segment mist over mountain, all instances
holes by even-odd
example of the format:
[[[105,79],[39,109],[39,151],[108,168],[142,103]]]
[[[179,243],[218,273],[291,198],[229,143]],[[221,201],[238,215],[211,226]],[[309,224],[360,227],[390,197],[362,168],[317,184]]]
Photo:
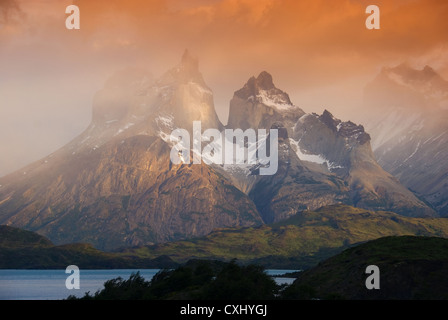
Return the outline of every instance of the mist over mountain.
[[[206,164],[174,166],[170,161],[169,135],[174,127],[191,128],[192,120],[200,120],[205,125],[217,128],[222,127],[214,110],[211,90],[206,87],[197,67],[197,61],[186,52],[180,63],[160,78],[152,82],[146,74],[134,71],[112,77],[95,97],[92,122],[83,133],[58,151],[12,174],[0,179],[0,223],[16,226],[35,231],[47,236],[57,244],[82,241],[93,243],[97,248],[107,249],[153,242],[160,242],[207,234],[216,228],[224,227],[260,225],[262,221],[252,201]]]
[[[304,210],[312,210],[330,204],[343,203],[374,210],[387,210],[408,216],[433,216],[437,214],[377,163],[370,148],[370,136],[361,125],[337,119],[327,110],[320,114],[308,114],[291,102],[287,93],[275,87],[272,76],[267,72],[262,72],[256,77],[251,77],[243,87],[236,91],[230,103],[229,123],[224,127],[217,117],[213,102],[213,94],[200,73],[198,61],[186,51],[179,64],[157,79],[142,70],[129,69],[115,74],[96,95],[93,103],[92,122],[85,131],[67,145],[46,157],[10,175],[0,178],[0,223],[35,231],[48,237],[53,243],[88,242],[101,249],[106,249],[170,241],[205,235],[217,228],[247,226],[256,226],[285,219]],[[201,121],[202,129],[278,129],[278,171],[273,175],[259,176],[260,164],[219,165],[193,164],[186,163],[175,165],[170,161],[171,140],[170,135],[173,129],[182,128],[192,132],[193,121]],[[259,151],[256,146],[244,143],[236,147]]]
[[[415,69],[405,64],[392,68],[384,68],[371,83],[366,86],[365,91],[366,125],[372,137],[374,152],[379,164],[386,170],[394,175],[407,187],[415,192],[432,206],[443,216],[448,215],[448,164],[446,160],[448,155],[448,82],[439,75],[435,70],[428,66],[420,70]]]

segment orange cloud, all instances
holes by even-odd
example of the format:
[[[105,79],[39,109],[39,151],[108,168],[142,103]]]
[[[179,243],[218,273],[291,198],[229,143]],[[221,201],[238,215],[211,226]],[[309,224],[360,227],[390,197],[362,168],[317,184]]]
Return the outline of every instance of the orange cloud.
[[[42,117],[51,118],[52,110],[41,106],[53,105],[65,108],[68,115],[74,106],[85,111],[84,118],[71,117],[70,121],[88,122],[90,115],[90,105],[85,105],[109,75],[126,66],[144,66],[157,76],[178,62],[184,49],[188,48],[199,58],[201,70],[207,83],[214,90],[215,104],[222,119],[226,123],[228,103],[234,92],[251,76],[265,70],[273,74],[276,85],[288,92],[295,103],[310,111],[326,106],[336,114],[350,116],[346,105],[355,105],[358,92],[365,81],[374,76],[382,66],[408,61],[419,65],[432,64],[448,78],[447,56],[448,4],[446,0],[325,0],[112,0],[2,0],[0,5],[0,92],[14,84],[14,92],[29,92],[30,82],[49,89],[44,97],[33,91],[33,96]],[[65,30],[65,7],[70,4],[79,5],[81,13],[81,31]],[[381,9],[381,30],[365,29],[365,8],[374,2]],[[26,110],[28,101],[10,94],[8,104],[19,110]],[[28,112],[15,110],[8,120],[21,119],[36,117],[37,112],[33,109]],[[72,99],[70,104],[49,101],[53,89]],[[0,126],[0,136],[7,136]],[[0,141],[3,146],[9,141]],[[0,119],[4,112],[0,108]]]

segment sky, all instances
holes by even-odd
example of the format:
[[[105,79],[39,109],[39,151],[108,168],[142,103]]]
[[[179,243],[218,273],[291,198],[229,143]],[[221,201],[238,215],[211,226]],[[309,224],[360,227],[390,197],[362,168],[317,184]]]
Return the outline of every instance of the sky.
[[[275,85],[289,94],[292,102],[307,112],[322,112],[325,108],[343,120],[357,120],[362,112],[362,91],[365,84],[372,80],[382,67],[390,67],[405,62],[419,69],[428,64],[448,80],[448,1],[443,0],[164,0],[0,0],[0,177],[45,156],[61,147],[83,131],[91,120],[93,96],[115,72],[128,67],[144,68],[157,77],[178,63],[185,49],[198,58],[201,71],[206,82],[213,92],[216,110],[222,122],[227,123],[229,102],[233,95],[250,78],[265,70],[272,74]],[[65,26],[66,6],[76,4],[80,10],[80,30],[68,30]],[[376,4],[380,10],[380,30],[368,30],[365,26],[366,6]]]

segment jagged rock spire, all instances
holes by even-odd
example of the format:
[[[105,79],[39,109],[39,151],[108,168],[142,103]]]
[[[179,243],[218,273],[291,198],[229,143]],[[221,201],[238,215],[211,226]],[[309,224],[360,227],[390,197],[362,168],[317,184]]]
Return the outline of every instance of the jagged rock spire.
[[[274,86],[272,75],[265,71],[262,71],[257,78],[252,76],[243,87],[243,88],[235,92],[235,96],[244,99],[248,99],[251,97],[255,97],[260,94],[261,91],[269,92],[269,95],[281,97],[281,101],[285,104],[292,105],[288,94],[277,88]]]
[[[199,70],[199,63],[197,58],[191,55],[188,49],[186,49],[183,54],[180,62],[178,65],[167,72],[165,74],[158,82],[159,85],[167,85],[175,83],[184,83],[193,82],[198,84],[208,89],[202,75]]]

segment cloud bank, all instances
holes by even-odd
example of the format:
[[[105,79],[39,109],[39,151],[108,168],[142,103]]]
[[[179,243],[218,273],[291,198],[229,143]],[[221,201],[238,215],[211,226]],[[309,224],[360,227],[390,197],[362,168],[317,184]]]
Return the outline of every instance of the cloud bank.
[[[287,0],[128,0],[80,0],[76,1],[56,0],[27,1],[23,0],[1,0],[0,6],[0,144],[4,153],[0,160],[0,175],[10,172],[53,151],[81,132],[90,121],[92,96],[114,72],[128,66],[146,68],[157,76],[178,62],[185,47],[198,57],[205,80],[213,90],[218,113],[224,124],[227,120],[228,104],[235,90],[239,89],[249,77],[265,70],[272,74],[276,85],[289,93],[293,102],[308,112],[327,108],[343,120],[356,119],[354,112],[360,104],[363,84],[374,77],[381,67],[394,65],[406,61],[418,67],[430,64],[448,79],[448,41],[446,35],[448,28],[448,3],[444,0],[379,0],[374,2],[381,8],[381,30],[365,29],[365,9],[371,1],[359,0],[309,1]],[[65,26],[65,7],[71,4],[79,5],[81,13],[81,31],[67,30]]]

